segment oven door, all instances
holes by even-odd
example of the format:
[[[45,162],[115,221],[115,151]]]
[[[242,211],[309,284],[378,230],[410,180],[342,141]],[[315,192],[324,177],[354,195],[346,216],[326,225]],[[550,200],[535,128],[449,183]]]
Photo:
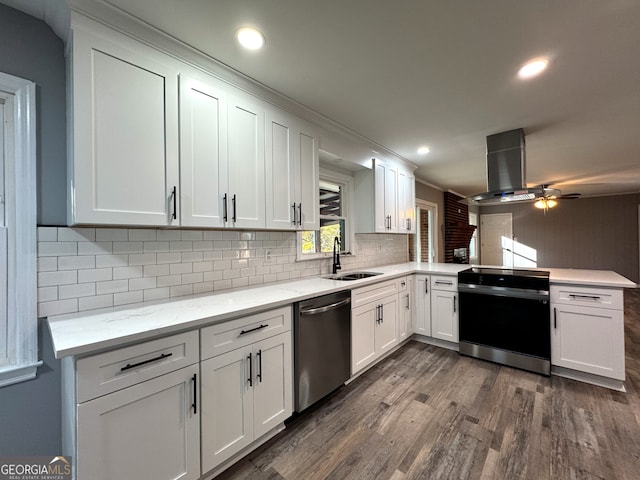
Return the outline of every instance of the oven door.
[[[548,300],[548,293],[542,294],[532,291],[494,287],[459,285],[459,335],[460,341],[482,346],[546,359],[550,359],[550,308]]]

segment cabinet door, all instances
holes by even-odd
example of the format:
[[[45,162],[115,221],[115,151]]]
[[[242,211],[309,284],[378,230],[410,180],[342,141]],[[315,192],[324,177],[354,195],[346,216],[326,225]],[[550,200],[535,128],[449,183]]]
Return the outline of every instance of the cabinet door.
[[[204,81],[182,74],[180,81],[180,140],[181,158],[180,162],[181,182],[180,196],[181,218],[181,225],[187,226],[220,227],[224,226],[223,214],[224,212],[222,188],[226,188],[226,179],[221,177],[222,167],[227,161],[227,114],[226,95],[222,87],[212,79]]]
[[[370,304],[352,309],[351,320],[352,352],[351,351],[352,363],[352,375],[361,370],[375,359],[376,355],[376,340],[375,333],[378,315],[377,304]]]
[[[391,232],[399,232],[398,200],[398,171],[395,167],[387,166],[385,173],[385,188],[384,192],[385,210],[385,214],[388,218],[388,223],[389,227],[386,231]]]
[[[265,152],[266,192],[266,227],[289,230],[297,228],[297,206],[298,200],[296,196],[296,164],[294,141],[296,133],[292,128],[293,121],[292,117],[273,109],[266,112],[266,122],[267,128],[265,138],[266,145]]]
[[[398,231],[406,233],[415,233],[415,180],[414,176],[407,172],[400,170],[398,172],[398,214],[399,220]]]
[[[296,168],[296,184],[297,192],[299,228],[303,230],[319,230],[320,226],[319,219],[319,138],[307,124],[299,121],[300,129],[296,131],[294,144],[297,160],[295,164]]]
[[[254,440],[253,399],[253,352],[250,345],[213,358],[201,363],[202,380],[201,393],[202,470],[207,472],[250,444]]]
[[[621,380],[625,380],[623,311],[619,310],[583,307],[579,306],[556,304],[553,308],[551,343],[551,360],[554,365]]]
[[[230,97],[228,111],[228,160],[223,178],[228,178],[228,192],[229,226],[239,228],[265,228],[265,164],[264,145],[265,123],[264,110],[261,106],[239,97]]]
[[[456,343],[459,341],[458,330],[457,295],[455,292],[448,291],[432,290],[431,295],[431,299],[432,313],[431,317],[432,329],[432,337]]]
[[[198,365],[193,365],[78,405],[77,410],[78,421],[77,442],[77,478],[97,480],[127,479],[154,480],[196,479],[200,478],[199,410],[193,406],[196,401]]]
[[[413,321],[413,329],[415,333],[427,336],[431,336],[431,296],[429,291],[430,285],[430,280],[429,276],[421,275],[417,275],[415,281],[415,313]]]
[[[386,298],[382,304],[380,321],[376,323],[375,338],[375,347],[376,355],[380,355],[389,350],[398,343],[398,301],[397,296]]]
[[[385,193],[386,165],[378,160],[374,160],[374,214],[375,232],[380,233],[385,233],[389,231],[389,223],[385,207]]]
[[[414,310],[415,309],[413,299],[414,295],[413,286],[413,276],[407,278],[406,282],[408,283],[406,291],[400,294],[399,295],[399,307],[398,334],[399,341],[402,341],[412,334],[412,318]]]
[[[68,173],[70,194],[69,224],[104,224],[165,226],[179,224],[177,198],[173,193],[178,187],[178,71],[171,67],[169,61],[153,50],[124,37],[117,43],[95,36],[76,25],[73,36],[72,70],[73,80],[73,140],[72,163]]]
[[[286,332],[277,336],[269,338],[255,344],[253,348],[255,362],[254,371],[254,435],[256,439],[283,422],[291,415],[293,406],[292,351],[291,332]]]

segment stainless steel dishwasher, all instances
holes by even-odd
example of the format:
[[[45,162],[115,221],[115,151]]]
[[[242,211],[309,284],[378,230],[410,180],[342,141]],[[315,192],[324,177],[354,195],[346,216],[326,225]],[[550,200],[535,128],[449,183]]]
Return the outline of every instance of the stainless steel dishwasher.
[[[295,386],[295,411],[300,412],[344,384],[350,377],[351,349],[351,295],[349,290],[310,299],[294,304],[294,364]]]

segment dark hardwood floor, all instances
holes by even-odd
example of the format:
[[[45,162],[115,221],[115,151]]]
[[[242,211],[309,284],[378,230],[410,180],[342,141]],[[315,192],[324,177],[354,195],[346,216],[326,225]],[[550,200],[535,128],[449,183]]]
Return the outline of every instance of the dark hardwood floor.
[[[635,479],[640,478],[640,290],[625,290],[626,394],[558,377],[546,377],[461,356],[454,352],[412,341],[325,401],[291,420],[286,430],[222,474],[218,479],[394,479]]]

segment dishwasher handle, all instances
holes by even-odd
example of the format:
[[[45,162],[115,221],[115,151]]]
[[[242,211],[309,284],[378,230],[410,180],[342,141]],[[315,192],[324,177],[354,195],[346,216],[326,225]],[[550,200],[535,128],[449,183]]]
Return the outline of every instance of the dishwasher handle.
[[[351,303],[351,298],[349,297],[343,300],[342,300],[335,303],[320,307],[302,310],[299,311],[300,315],[312,315],[326,312],[340,307]]]

